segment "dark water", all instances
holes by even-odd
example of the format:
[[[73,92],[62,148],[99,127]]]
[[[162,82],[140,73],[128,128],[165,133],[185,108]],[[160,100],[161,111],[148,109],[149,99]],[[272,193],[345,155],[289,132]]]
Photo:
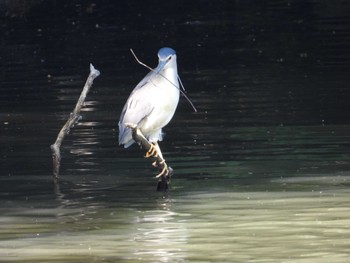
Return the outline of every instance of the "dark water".
[[[100,1],[96,4],[77,1],[33,1],[24,7],[19,0],[5,7],[5,1],[0,1],[2,16],[0,95],[0,262],[346,262],[350,244],[349,198],[350,162],[350,110],[349,67],[350,5],[343,1],[268,1],[263,3],[250,1],[209,1],[165,3],[152,3]],[[174,118],[164,130],[166,134],[161,146],[166,159],[176,171],[168,193],[156,193],[155,171],[138,147],[125,150],[117,145],[117,122],[124,103],[131,90],[147,71],[135,62],[128,48],[132,48],[142,61],[152,66],[157,63],[156,52],[161,46],[170,46],[177,50],[180,77],[199,113],[195,113],[183,97]],[[88,74],[90,61],[101,72],[87,98],[80,122],[65,139],[62,146],[61,182],[57,187],[53,185],[50,147],[75,104]]]

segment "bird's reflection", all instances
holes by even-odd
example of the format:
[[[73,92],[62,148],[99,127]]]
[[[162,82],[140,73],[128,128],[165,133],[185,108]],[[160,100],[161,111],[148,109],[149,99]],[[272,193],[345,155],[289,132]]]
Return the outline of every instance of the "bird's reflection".
[[[185,251],[183,251],[183,244],[187,244],[187,235],[188,237],[185,221],[182,214],[172,211],[172,200],[168,197],[163,197],[158,200],[158,206],[152,210],[140,211],[138,216],[135,219],[136,231],[132,241],[136,243],[134,254],[137,258],[141,258],[149,260],[155,260],[159,262],[172,262],[185,259]]]

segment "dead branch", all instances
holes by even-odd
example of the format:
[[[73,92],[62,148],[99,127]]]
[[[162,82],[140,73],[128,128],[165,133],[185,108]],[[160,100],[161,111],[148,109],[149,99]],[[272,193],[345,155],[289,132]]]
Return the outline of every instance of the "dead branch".
[[[51,145],[52,156],[53,160],[53,177],[55,182],[58,181],[61,157],[60,149],[62,142],[64,138],[69,132],[72,127],[78,123],[81,118],[80,111],[84,104],[87,95],[93,83],[94,79],[100,75],[100,72],[94,68],[92,64],[90,64],[90,72],[80,96],[75,107],[73,111],[70,115],[67,121],[60,131],[54,144]]]

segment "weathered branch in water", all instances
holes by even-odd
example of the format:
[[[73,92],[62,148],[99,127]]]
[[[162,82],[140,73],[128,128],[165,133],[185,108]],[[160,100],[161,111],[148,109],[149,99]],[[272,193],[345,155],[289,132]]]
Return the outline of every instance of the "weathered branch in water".
[[[100,75],[100,72],[94,68],[92,64],[90,64],[90,72],[80,96],[75,107],[73,111],[70,115],[67,121],[60,131],[54,144],[51,145],[52,156],[53,160],[53,176],[55,181],[57,181],[59,176],[59,172],[61,159],[60,147],[64,138],[69,132],[71,128],[78,123],[81,118],[80,111],[84,104],[87,95],[93,83],[94,79]]]
[[[157,191],[166,191],[170,182],[170,179],[173,174],[173,170],[169,165],[168,167],[164,159],[159,155],[155,156],[152,157],[155,159],[154,166],[158,167],[161,172],[159,178],[157,189]],[[151,150],[152,146],[150,142],[141,134],[138,133],[138,129],[134,127],[134,128],[129,126],[132,130],[132,136],[135,141],[144,149],[148,152]]]

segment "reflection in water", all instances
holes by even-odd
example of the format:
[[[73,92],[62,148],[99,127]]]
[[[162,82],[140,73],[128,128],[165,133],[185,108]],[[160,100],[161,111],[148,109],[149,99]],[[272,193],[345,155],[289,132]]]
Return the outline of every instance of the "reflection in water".
[[[140,215],[136,217],[136,222],[134,222],[137,231],[132,238],[135,247],[134,256],[141,259],[147,259],[148,261],[167,262],[178,262],[184,260],[186,257],[186,253],[185,248],[188,241],[185,216],[178,213],[172,212],[168,202],[159,205],[162,210],[139,211]]]

